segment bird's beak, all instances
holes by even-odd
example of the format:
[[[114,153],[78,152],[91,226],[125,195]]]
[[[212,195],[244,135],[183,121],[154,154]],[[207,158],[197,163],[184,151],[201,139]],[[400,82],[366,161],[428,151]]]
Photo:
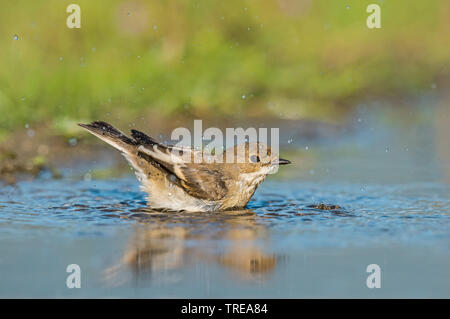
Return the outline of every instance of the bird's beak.
[[[290,161],[285,159],[279,158],[277,162],[273,163],[275,164],[282,165],[290,164],[292,162]]]

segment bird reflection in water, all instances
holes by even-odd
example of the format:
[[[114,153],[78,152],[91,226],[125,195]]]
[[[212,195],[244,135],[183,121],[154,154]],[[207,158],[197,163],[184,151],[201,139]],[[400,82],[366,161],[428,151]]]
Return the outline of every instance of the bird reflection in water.
[[[178,281],[181,273],[176,271],[193,265],[208,264],[218,265],[240,280],[264,280],[272,273],[278,263],[282,258],[270,252],[268,248],[270,241],[266,227],[261,221],[255,212],[248,210],[206,213],[171,212],[165,213],[142,209],[129,217],[139,220],[135,230],[127,245],[119,263],[105,270],[105,278],[108,284],[114,286],[124,284],[131,281],[140,284],[152,281]]]

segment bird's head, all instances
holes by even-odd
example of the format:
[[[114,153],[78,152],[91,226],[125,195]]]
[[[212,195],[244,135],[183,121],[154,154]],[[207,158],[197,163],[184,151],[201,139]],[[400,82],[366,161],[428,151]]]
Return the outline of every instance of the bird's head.
[[[239,165],[240,173],[247,174],[251,174],[256,177],[260,175],[265,176],[270,173],[276,172],[278,165],[283,165],[292,163],[288,160],[282,159],[266,144],[261,142],[247,142],[235,146],[233,149],[234,157],[235,162]]]

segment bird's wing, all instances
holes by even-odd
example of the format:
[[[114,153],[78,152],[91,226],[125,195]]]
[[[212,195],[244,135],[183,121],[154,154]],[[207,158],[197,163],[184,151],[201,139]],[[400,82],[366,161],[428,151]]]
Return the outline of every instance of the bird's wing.
[[[211,164],[194,164],[196,165],[189,164],[191,165],[177,166],[178,176],[182,181],[181,183],[188,194],[192,195],[196,197],[208,200],[219,200],[225,197],[227,193],[227,189],[226,182],[227,178],[220,170],[212,169]]]
[[[148,155],[151,159],[159,164],[178,179],[176,184],[180,186],[189,194],[198,198],[209,200],[220,200],[226,195],[227,191],[226,183],[227,177],[215,164],[201,163],[194,163],[194,158],[197,154],[201,154],[201,151],[186,147],[181,147],[170,145],[166,145],[159,143],[150,137],[139,131],[132,130],[132,138],[139,144],[138,151]]]

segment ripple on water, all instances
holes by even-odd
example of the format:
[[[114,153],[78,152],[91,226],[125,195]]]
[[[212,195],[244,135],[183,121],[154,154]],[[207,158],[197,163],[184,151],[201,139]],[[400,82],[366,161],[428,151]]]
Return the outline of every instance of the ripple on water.
[[[14,187],[4,187],[0,195],[0,221],[9,233],[23,233],[32,226],[58,230],[65,229],[72,229],[77,232],[89,231],[89,227],[120,225],[132,223],[161,223],[181,225],[205,232],[230,222],[245,224],[246,219],[275,231],[301,234],[305,236],[312,233],[329,238],[330,242],[337,240],[343,243],[363,243],[369,240],[386,239],[386,236],[399,241],[406,241],[439,238],[449,238],[450,205],[448,186],[435,184],[365,186],[363,195],[360,185],[344,184],[298,183],[282,183],[267,181],[257,192],[246,209],[217,213],[200,213],[155,211],[146,206],[145,194],[139,191],[137,183],[132,177],[122,179],[86,181],[60,180],[51,180],[28,182],[22,182]],[[203,227],[211,224],[215,227]]]

